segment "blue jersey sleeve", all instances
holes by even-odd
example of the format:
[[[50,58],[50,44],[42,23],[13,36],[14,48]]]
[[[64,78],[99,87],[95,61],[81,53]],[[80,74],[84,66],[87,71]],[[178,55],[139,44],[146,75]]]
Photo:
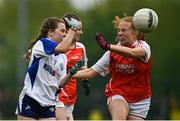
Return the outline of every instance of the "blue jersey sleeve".
[[[42,41],[43,45],[44,51],[46,54],[53,54],[54,52],[55,47],[58,45],[56,42],[49,40],[47,38],[43,38],[39,41]]]

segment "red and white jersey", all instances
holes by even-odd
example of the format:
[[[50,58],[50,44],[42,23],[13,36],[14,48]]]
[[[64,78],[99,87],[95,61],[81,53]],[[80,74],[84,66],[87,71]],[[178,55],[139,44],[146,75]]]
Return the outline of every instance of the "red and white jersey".
[[[73,49],[69,49],[65,54],[67,58],[67,72],[69,72],[69,71],[73,66],[75,64],[79,61],[83,59],[84,60],[85,60],[84,66],[82,66],[87,68],[87,60],[86,51],[84,45],[82,43],[76,42],[76,47]],[[74,104],[75,102],[77,97],[76,92],[76,79],[71,79],[67,85],[63,88],[62,87],[58,98],[58,99],[66,105],[69,104]]]
[[[115,95],[121,95],[128,101],[126,102],[132,103],[140,101],[149,97],[151,97],[150,78],[151,57],[151,52],[150,47],[145,41],[138,40],[133,44],[131,48],[141,47],[144,48],[146,54],[144,58],[140,58],[140,59],[132,57],[125,57],[116,53],[111,52],[107,51],[103,56],[97,63],[92,66],[93,71],[94,70],[103,76],[110,72],[112,78],[110,80],[106,85],[105,94],[107,97]]]

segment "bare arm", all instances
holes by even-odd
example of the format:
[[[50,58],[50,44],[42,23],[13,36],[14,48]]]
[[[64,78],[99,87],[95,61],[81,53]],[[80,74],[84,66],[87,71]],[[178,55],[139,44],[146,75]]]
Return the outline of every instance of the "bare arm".
[[[124,46],[114,45],[110,44],[110,51],[112,51],[120,54],[127,57],[133,57],[140,58],[145,56],[145,52],[144,48],[139,48],[141,47],[136,48],[122,47]]]
[[[106,41],[103,37],[103,36],[98,33],[96,33],[96,39],[98,43],[101,47],[103,49],[112,51],[120,54],[127,57],[134,57],[138,58],[145,57],[145,52],[144,48],[139,48],[141,47],[136,48],[132,48],[116,45],[110,44],[107,42]]]
[[[64,87],[70,80],[72,76],[69,72],[65,77],[61,79],[60,83],[60,87]]]
[[[76,31],[72,29],[69,29],[68,33],[62,42],[57,45],[55,49],[55,53],[62,53],[66,52],[69,48],[69,47],[71,44],[75,35]]]
[[[64,40],[55,48],[55,52],[58,53],[62,53],[66,52],[69,48],[69,47],[71,44],[75,35],[77,29],[79,29],[81,24],[80,23],[79,21],[73,18],[68,19],[68,18],[65,17],[64,19],[67,24],[71,27],[68,31],[68,32]]]
[[[73,78],[80,79],[87,79],[95,77],[99,74],[91,68],[87,68],[89,69],[86,69],[78,71],[77,72],[74,76],[73,74]]]

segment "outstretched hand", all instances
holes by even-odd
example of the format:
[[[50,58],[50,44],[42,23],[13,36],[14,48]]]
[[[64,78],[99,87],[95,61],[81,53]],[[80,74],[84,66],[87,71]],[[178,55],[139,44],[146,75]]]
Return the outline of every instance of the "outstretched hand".
[[[70,74],[73,75],[84,65],[84,60],[81,60],[77,62],[70,70]]]
[[[101,47],[101,48],[106,50],[110,50],[110,44],[106,42],[106,41],[101,34],[98,33],[97,32],[95,37],[98,43]]]

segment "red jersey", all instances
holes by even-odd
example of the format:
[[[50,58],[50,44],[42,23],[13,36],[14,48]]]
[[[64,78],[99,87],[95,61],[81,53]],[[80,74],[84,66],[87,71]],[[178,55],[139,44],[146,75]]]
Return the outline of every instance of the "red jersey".
[[[68,73],[71,68],[72,68],[74,64],[83,59],[85,60],[85,65],[83,66],[87,67],[87,62],[86,51],[84,45],[78,42],[76,42],[76,47],[74,49],[70,49],[65,53],[67,57],[67,71]],[[76,100],[77,96],[76,91],[76,79],[71,79],[67,85],[64,86],[66,87],[61,88],[61,89],[58,99],[66,105],[69,104],[74,104]]]
[[[137,102],[141,100],[145,99],[151,96],[150,79],[150,73],[151,59],[146,63],[145,63],[140,60],[136,58],[127,58],[112,52],[110,54],[110,64],[109,69],[112,77],[108,84],[107,83],[106,88],[105,95],[109,97],[110,96],[118,94],[122,95],[128,102]]]
[[[105,93],[107,97],[115,95],[122,95],[127,101],[131,103],[140,101],[147,98],[151,96],[150,79],[150,69],[151,65],[150,48],[148,44],[144,41],[136,41],[132,47],[132,48],[136,47],[140,47],[144,48],[146,53],[146,57],[140,59],[132,57],[125,57],[116,53],[111,52],[107,52],[96,64],[92,68],[99,73],[100,73],[104,72],[102,70],[108,69],[110,73],[112,78],[111,79],[106,86]],[[100,68],[103,67],[102,69]]]

